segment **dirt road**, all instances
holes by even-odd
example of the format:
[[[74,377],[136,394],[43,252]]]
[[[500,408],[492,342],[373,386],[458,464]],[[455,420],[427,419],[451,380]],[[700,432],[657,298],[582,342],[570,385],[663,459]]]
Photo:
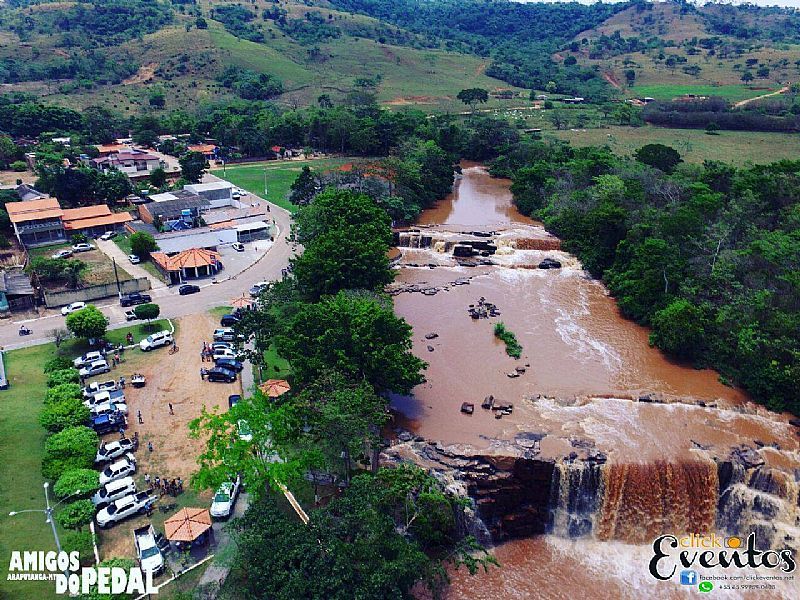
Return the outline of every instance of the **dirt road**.
[[[199,373],[202,366],[209,368],[211,364],[201,362],[200,353],[203,341],[211,341],[211,334],[218,322],[206,313],[184,317],[178,321],[176,341],[180,350],[173,355],[164,347],[145,354],[137,349],[127,350],[123,364],[110,373],[115,377],[125,376],[128,381],[134,370],[143,373],[147,379],[147,386],[137,390],[128,385],[124,391],[129,410],[127,437],[132,437],[138,430],[140,438],[140,449],[136,452],[137,464],[136,480],[138,489],[145,489],[143,478],[145,473],[163,478],[182,478],[186,487],[193,472],[197,470],[196,458],[203,450],[205,441],[189,438],[188,423],[200,415],[204,405],[210,410],[215,406],[227,410],[229,395],[242,393],[240,381],[232,384],[202,382]],[[118,556],[131,556],[133,552],[131,530],[147,521],[144,517],[136,517],[102,532],[101,557]],[[143,424],[138,424],[137,411],[142,413]],[[115,439],[118,435],[112,434],[104,437],[108,441]],[[173,405],[174,416],[169,414],[169,402]],[[148,442],[153,442],[153,453],[148,451]],[[175,501],[166,496],[164,502]]]
[[[737,102],[733,105],[734,108],[738,108],[746,105],[754,101],[773,96],[779,95],[788,92],[791,86],[787,85],[776,91],[762,95],[747,99]]]

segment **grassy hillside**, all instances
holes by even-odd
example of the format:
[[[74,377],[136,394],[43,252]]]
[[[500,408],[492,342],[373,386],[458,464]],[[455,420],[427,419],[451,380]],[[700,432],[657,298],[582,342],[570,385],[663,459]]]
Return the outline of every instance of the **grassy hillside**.
[[[344,97],[358,77],[376,80],[379,100],[392,106],[418,105],[445,110],[464,109],[454,96],[464,87],[482,87],[490,90],[514,88],[484,74],[490,61],[478,57],[430,48],[419,36],[363,15],[354,15],[293,1],[276,3],[260,0],[246,4],[252,16],[246,32],[210,17],[223,8],[237,3],[201,1],[198,5],[208,28],[198,29],[196,13],[175,10],[169,23],[150,33],[132,35],[119,43],[104,45],[100,35],[90,51],[74,46],[66,34],[48,34],[42,30],[53,26],[39,23],[43,12],[57,14],[70,9],[70,3],[56,3],[0,12],[0,82],[4,63],[22,72],[18,63],[41,65],[41,71],[21,73],[13,83],[0,86],[0,92],[24,91],[75,109],[98,104],[123,113],[136,114],[149,109],[149,98],[154,89],[164,90],[166,110],[204,102],[234,98],[233,92],[220,86],[216,79],[226,67],[233,65],[280,78],[285,92],[274,100],[288,106],[311,104],[324,92],[335,101]],[[123,65],[105,81],[53,76],[53,57],[70,64],[88,60],[111,65]],[[36,19],[37,28],[23,32],[11,24],[27,17]],[[314,39],[315,22],[338,35]],[[283,10],[284,21],[263,18],[263,10]],[[247,40],[254,34],[263,37],[262,43]],[[65,66],[58,72],[71,72]]]
[[[599,69],[608,81],[627,97],[650,96],[659,99],[667,99],[687,93],[721,96],[732,101],[747,99],[780,89],[787,83],[800,80],[800,48],[793,39],[775,40],[771,29],[776,16],[754,10],[750,16],[751,37],[720,33],[721,27],[712,20],[719,8],[711,7],[698,9],[663,3],[650,5],[645,9],[631,7],[613,16],[597,27],[577,35],[568,51],[558,53],[557,60],[564,60],[573,55],[581,65]],[[625,77],[629,70],[636,74],[632,82]]]

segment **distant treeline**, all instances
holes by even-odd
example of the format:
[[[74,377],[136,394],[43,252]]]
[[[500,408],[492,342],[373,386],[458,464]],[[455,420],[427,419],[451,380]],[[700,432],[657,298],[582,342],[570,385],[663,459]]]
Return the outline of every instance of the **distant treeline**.
[[[645,121],[655,125],[678,128],[705,128],[709,127],[730,130],[777,132],[800,132],[800,116],[787,111],[783,114],[769,114],[766,110],[755,108],[731,109],[726,101],[720,98],[710,98],[693,100],[649,103],[644,109],[642,116]]]

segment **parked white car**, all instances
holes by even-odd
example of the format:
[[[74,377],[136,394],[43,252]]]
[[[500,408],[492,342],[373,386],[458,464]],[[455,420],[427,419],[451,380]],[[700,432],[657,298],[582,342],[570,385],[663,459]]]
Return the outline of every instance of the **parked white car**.
[[[228,348],[213,348],[212,359],[215,361],[221,358],[227,358],[236,359],[237,355],[234,351]]]
[[[121,458],[108,466],[100,473],[99,482],[101,486],[118,479],[132,475],[136,472],[136,460],[133,454],[128,452]]]
[[[159,347],[165,346],[173,343],[173,334],[167,330],[163,330],[149,336],[140,342],[140,349],[143,351],[149,351]]]
[[[86,353],[78,358],[74,359],[73,364],[75,368],[80,368],[99,360],[104,360],[104,354],[98,351],[92,351]]]
[[[72,246],[72,251],[76,253],[90,251],[94,249],[94,245],[87,243],[79,243]]]
[[[63,259],[68,258],[73,255],[73,251],[70,249],[63,249],[51,255],[52,260],[53,259]]]
[[[117,233],[114,231],[109,231],[101,235],[99,239],[106,241],[111,239],[117,236]]]
[[[135,444],[133,440],[128,438],[122,438],[102,445],[98,448],[95,460],[96,463],[107,462],[112,460],[128,452],[132,452],[135,448]]]
[[[134,254],[132,254],[128,256],[129,261],[133,264],[138,264],[142,261],[141,260],[139,256]]]
[[[82,309],[86,307],[86,303],[81,301],[77,301],[79,302],[74,302],[66,306],[62,307],[61,312],[62,316],[66,316],[72,313]]]
[[[232,514],[236,500],[238,496],[240,488],[240,478],[237,474],[235,481],[224,482],[217,490],[213,498],[210,510],[211,516],[215,518],[227,518]]]
[[[110,372],[110,368],[108,364],[104,359],[100,359],[95,361],[84,367],[79,370],[80,377],[91,377],[96,375]]]
[[[214,330],[213,335],[213,340],[216,342],[234,342],[237,338],[243,340],[244,336],[236,334],[233,328],[227,327],[223,328],[219,328]]]
[[[94,405],[90,407],[91,416],[94,417],[106,414],[114,413],[118,411],[127,417],[128,413],[128,407],[126,403],[112,402],[102,402]]]
[[[91,500],[97,506],[102,506],[129,495],[136,493],[136,487],[134,479],[128,476],[108,483],[101,487],[94,495]]]
[[[135,546],[141,569],[145,572],[151,572],[154,576],[164,568],[164,559],[160,549],[157,544],[155,531],[151,523],[146,526],[135,529],[133,533]]]
[[[82,390],[84,398],[89,399],[94,398],[99,392],[110,392],[118,390],[118,383],[115,379],[102,382],[93,382],[84,387]],[[92,360],[97,360],[102,357],[102,355],[96,359]]]
[[[121,498],[99,511],[96,516],[96,521],[99,527],[104,528],[108,527],[138,513],[143,513],[147,510],[148,506],[155,502],[155,497],[150,495],[149,491],[141,491]]]

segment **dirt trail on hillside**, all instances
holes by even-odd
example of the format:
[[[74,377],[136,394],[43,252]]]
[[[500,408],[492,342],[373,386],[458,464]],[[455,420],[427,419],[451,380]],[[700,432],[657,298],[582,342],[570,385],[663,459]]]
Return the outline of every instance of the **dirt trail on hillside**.
[[[621,85],[615,75],[612,71],[604,71],[601,76],[611,85],[616,89],[621,89]]]
[[[791,85],[787,85],[776,91],[762,95],[740,101],[733,104],[733,108],[738,108],[746,105],[754,101],[769,97],[778,95],[783,94],[789,91]]]

